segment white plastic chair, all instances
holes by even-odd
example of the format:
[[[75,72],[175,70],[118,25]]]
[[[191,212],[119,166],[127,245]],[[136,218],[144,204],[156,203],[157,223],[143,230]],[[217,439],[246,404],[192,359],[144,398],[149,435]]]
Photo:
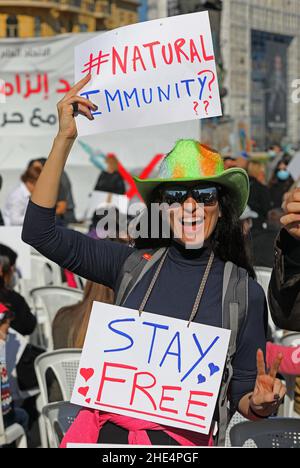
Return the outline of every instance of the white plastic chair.
[[[271,278],[272,274],[272,270],[271,268],[261,267],[254,267],[257,278],[258,283],[263,289],[265,293],[267,300],[267,304],[268,302],[268,291]],[[278,336],[278,330],[276,326],[273,321],[268,303],[268,322],[272,332],[273,337],[277,342]]]
[[[248,420],[244,417],[238,412],[236,412],[233,416],[227,428],[226,433],[225,447],[227,448],[232,447],[230,439],[230,432],[233,427],[239,423],[247,421]],[[246,446],[248,447],[246,448],[255,448],[255,444],[250,444]]]
[[[41,412],[44,407],[49,404],[49,399],[48,394],[46,377],[47,371],[51,369],[56,378],[61,391],[63,400],[68,402],[71,398],[82,351],[79,349],[63,349],[60,350],[44,353],[37,358],[35,362],[35,369],[40,391],[40,396],[37,401],[38,410]],[[45,448],[48,446],[48,441],[46,429],[41,430],[41,435],[42,447]],[[50,440],[51,433],[47,425],[47,429]]]
[[[16,423],[11,425],[4,429],[4,424],[2,411],[1,390],[1,378],[0,381],[0,446],[5,445],[11,444],[16,441],[17,448],[27,448],[27,441],[26,434],[22,426]]]
[[[51,434],[50,437],[50,448],[58,448],[61,442],[62,437],[64,436],[74,421],[79,412],[81,408],[68,402],[59,402],[46,405],[43,409],[43,415],[48,423],[48,428],[49,426]]]
[[[299,418],[299,414],[294,411],[295,397],[296,378],[297,377],[285,374],[284,376],[286,383],[287,389],[287,393],[285,397],[283,411],[284,417]],[[289,333],[282,337],[280,343],[283,346],[287,346],[296,347],[300,346],[300,333]]]
[[[33,300],[35,314],[38,322],[40,335],[40,344],[49,350],[53,349],[52,327],[52,323],[58,310],[63,307],[76,304],[83,299],[83,291],[76,289],[51,286],[45,287],[34,288],[31,292],[31,296]]]
[[[45,257],[40,254],[36,251],[31,252],[31,279],[26,279],[20,278],[17,285],[17,291],[25,297],[31,307],[31,300],[30,291],[34,288],[48,286],[63,286],[61,271],[60,267],[55,263],[49,260]]]

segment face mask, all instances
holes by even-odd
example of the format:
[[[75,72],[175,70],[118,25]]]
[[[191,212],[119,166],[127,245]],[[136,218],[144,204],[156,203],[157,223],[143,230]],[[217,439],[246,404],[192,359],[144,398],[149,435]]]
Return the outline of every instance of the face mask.
[[[274,151],[269,151],[268,154],[270,158],[275,158],[276,156],[276,152]]]
[[[290,173],[286,170],[281,170],[277,172],[277,178],[282,181],[285,181],[289,179],[290,175]]]

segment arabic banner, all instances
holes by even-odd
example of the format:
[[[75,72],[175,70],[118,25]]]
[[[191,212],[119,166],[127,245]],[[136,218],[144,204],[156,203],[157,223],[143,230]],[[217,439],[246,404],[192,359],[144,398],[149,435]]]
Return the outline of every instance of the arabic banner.
[[[222,115],[215,59],[208,13],[208,11],[156,20],[124,27],[105,33],[79,45],[75,50],[75,77],[77,82],[90,72],[93,77],[80,94],[91,99],[98,107],[98,111],[93,113],[94,120],[90,121],[80,115],[78,119],[78,132],[80,136],[102,133],[116,130],[152,126],[154,125],[203,119]]]
[[[6,39],[0,41],[0,136],[14,135],[37,136],[50,134],[54,135],[57,128],[57,120],[56,107],[57,103],[70,88],[74,81],[73,66],[74,47],[94,34],[73,34],[44,39],[35,38],[24,41],[20,39]]]

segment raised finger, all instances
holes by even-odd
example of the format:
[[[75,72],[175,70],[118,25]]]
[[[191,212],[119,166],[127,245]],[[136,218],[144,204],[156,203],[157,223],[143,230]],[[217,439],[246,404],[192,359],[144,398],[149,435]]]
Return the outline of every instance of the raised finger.
[[[283,355],[282,354],[278,354],[275,360],[272,365],[269,373],[270,377],[274,378],[275,379],[280,367],[283,357]]]
[[[65,98],[65,99],[77,94],[90,80],[91,78],[91,74],[88,74],[78,82],[66,93]]]
[[[78,110],[77,114],[80,115],[84,115],[90,120],[94,120],[94,118],[91,113],[90,109],[86,106],[81,104],[78,105]]]
[[[281,381],[279,379],[275,379],[274,382],[273,386],[274,400],[279,399],[280,393],[283,385]],[[277,396],[278,398],[275,397]]]
[[[287,204],[288,204],[294,201],[294,190],[285,193],[283,197],[282,209],[285,211],[286,211]]]
[[[77,102],[79,105],[79,103],[93,109],[93,110],[97,110],[98,108],[98,106],[94,103],[88,99],[82,97],[77,95],[75,95],[68,99],[68,103],[72,104],[73,103]]]
[[[262,350],[260,348],[257,352],[257,367],[258,375],[265,375],[266,373],[264,358],[264,355]]]
[[[299,202],[295,201],[296,202],[290,202],[286,204],[286,208],[288,213],[300,213],[300,200]]]
[[[291,213],[282,217],[280,221],[283,226],[287,226],[294,223],[300,223],[300,214],[297,214]]]

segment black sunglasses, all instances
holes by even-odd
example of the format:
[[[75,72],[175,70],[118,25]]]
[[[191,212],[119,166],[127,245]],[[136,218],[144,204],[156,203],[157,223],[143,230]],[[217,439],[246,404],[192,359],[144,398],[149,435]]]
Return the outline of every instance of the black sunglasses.
[[[190,188],[184,187],[171,187],[169,188],[165,187],[161,189],[161,196],[162,202],[169,205],[177,203],[182,204],[191,196],[196,202],[205,206],[215,206],[217,203],[219,198],[218,195],[218,187],[211,187],[195,186]]]

